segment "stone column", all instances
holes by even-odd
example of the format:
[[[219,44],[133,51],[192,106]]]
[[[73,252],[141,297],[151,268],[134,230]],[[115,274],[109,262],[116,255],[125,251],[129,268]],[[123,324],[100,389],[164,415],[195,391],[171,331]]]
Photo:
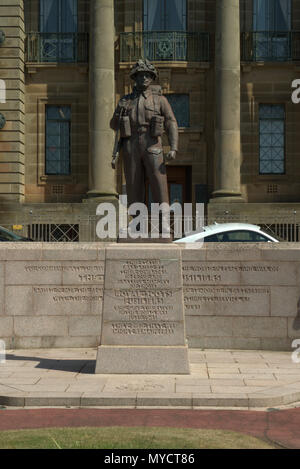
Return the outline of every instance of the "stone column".
[[[111,0],[91,0],[90,21],[90,44],[89,77],[90,94],[89,98],[90,114],[90,152],[89,175],[89,189],[88,196],[94,198],[113,197],[117,196],[115,178],[115,174],[111,167],[112,154],[114,142],[114,133],[110,128],[109,123],[114,111],[115,103],[114,50],[115,33],[114,32],[114,2]]]
[[[25,115],[25,90],[24,67],[25,58],[24,53],[25,32],[24,23],[24,7],[23,0],[2,0],[0,3],[0,31],[4,31],[5,37],[4,42],[0,44],[0,83],[2,99],[0,101],[0,112],[4,117],[6,121],[5,125],[0,131],[0,198],[1,202],[15,202],[19,203],[24,201],[24,173]]]
[[[240,181],[241,148],[240,143],[240,27],[239,0],[216,0],[216,46],[215,50],[216,104],[215,134],[216,168],[215,190],[213,193],[213,202],[241,202]]]

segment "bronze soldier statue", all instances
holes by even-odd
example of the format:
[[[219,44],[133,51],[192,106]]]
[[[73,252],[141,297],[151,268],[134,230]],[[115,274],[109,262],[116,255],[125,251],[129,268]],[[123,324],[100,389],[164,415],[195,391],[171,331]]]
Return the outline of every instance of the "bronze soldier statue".
[[[166,98],[161,94],[160,87],[151,85],[158,75],[154,66],[147,60],[139,60],[132,68],[130,76],[135,82],[132,93],[124,96],[119,102],[110,124],[112,129],[120,132],[128,201],[129,205],[136,202],[145,203],[145,175],[148,178],[152,194],[152,201],[158,203],[169,202],[167,179],[162,144],[162,134],[166,129],[171,149],[166,156],[166,161],[175,159],[178,148],[178,128],[176,120],[170,105]],[[115,166],[114,159],[111,166]]]

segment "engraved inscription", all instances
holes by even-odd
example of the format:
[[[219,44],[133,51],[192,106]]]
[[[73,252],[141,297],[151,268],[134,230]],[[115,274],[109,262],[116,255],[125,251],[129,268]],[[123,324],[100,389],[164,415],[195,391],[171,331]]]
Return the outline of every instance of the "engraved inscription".
[[[168,288],[170,285],[170,280],[168,274],[168,268],[159,260],[142,260],[130,260],[123,262],[120,269],[117,273],[118,286],[121,288],[164,288]]]
[[[136,320],[141,320],[145,321],[163,319],[173,310],[173,305],[157,305],[154,307],[151,305],[132,306],[128,306],[118,305],[119,306],[114,306],[114,310],[122,317],[126,318],[126,319],[131,321]]]
[[[143,383],[135,383],[121,384],[113,387],[113,389],[120,391],[132,391],[130,392],[144,391],[148,392],[158,390],[163,390],[167,387],[161,384],[153,383],[151,381],[147,381],[147,380]]]
[[[175,332],[176,324],[171,322],[148,323],[144,322],[115,322],[111,324],[113,334],[130,335],[173,335]]]
[[[173,291],[169,290],[147,291],[143,291],[139,290],[135,291],[127,290],[115,290],[114,293],[115,298],[123,298],[125,305],[158,305],[164,303],[165,299],[173,297]]]
[[[181,270],[180,259],[148,259],[138,258],[140,259],[108,260],[106,265],[104,299],[104,312],[101,345],[121,345],[144,346],[157,345],[161,346],[168,345],[175,346],[184,344],[183,302]]]
[[[34,265],[30,264],[24,266],[25,273],[35,273],[39,274],[48,273],[62,273],[68,279],[63,283],[77,283],[81,284],[88,283],[104,283],[104,263],[94,265],[58,265],[60,264],[53,265],[45,264],[47,265],[39,264]]]
[[[249,271],[256,272],[279,272],[279,266],[265,265],[249,265],[251,266],[243,265],[214,265],[190,265],[188,266],[183,266],[183,271],[190,270],[188,271],[213,272],[251,272]]]
[[[214,283],[223,284],[221,283],[229,284],[234,283],[232,284],[240,283],[240,274],[247,273],[275,273],[279,272],[279,265],[255,264],[248,265],[232,264],[216,264],[196,263],[186,262],[182,269],[183,275],[183,282],[186,284],[206,284]]]
[[[104,269],[102,265],[92,266],[86,266],[80,265],[82,266],[54,265],[25,265],[24,268],[26,272],[49,272],[53,271],[64,272],[91,272],[89,271],[96,272],[94,271],[104,273]]]
[[[217,306],[221,304],[223,306],[227,304],[238,304],[249,303],[262,295],[269,295],[269,288],[251,287],[209,287],[187,288],[184,289],[184,297],[185,309],[189,310],[205,308],[211,304],[215,304]]]
[[[33,287],[33,293],[37,294],[42,295],[50,294],[50,298],[55,302],[73,302],[96,301],[102,301],[103,297],[103,289],[96,287]]]

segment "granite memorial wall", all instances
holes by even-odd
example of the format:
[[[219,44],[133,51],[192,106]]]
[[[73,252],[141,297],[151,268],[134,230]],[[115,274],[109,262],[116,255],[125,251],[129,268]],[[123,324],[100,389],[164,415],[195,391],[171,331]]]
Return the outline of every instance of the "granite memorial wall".
[[[2,243],[0,247],[0,339],[5,341],[7,349],[17,348],[64,347],[105,347],[111,351],[119,346],[130,353],[130,347],[156,347],[157,359],[171,347],[175,347],[183,364],[186,356],[186,339],[189,347],[279,350],[291,350],[292,341],[300,337],[300,245],[292,243],[264,244],[259,245],[229,244],[216,245],[212,243],[199,249],[175,245],[123,245],[95,243],[81,244],[21,243]]]

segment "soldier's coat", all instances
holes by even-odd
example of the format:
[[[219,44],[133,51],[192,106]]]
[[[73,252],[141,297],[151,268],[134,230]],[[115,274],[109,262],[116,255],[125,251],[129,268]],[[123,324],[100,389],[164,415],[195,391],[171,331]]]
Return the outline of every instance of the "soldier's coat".
[[[110,124],[112,129],[117,130],[119,125],[119,118],[122,108],[125,109],[130,121],[131,136],[122,139],[123,156],[126,185],[128,200],[129,204],[145,201],[145,176],[148,177],[154,202],[160,203],[164,202],[169,203],[168,189],[167,185],[166,170],[164,162],[163,153],[162,140],[161,136],[155,137],[151,136],[151,121],[154,116],[162,116],[164,119],[164,127],[168,136],[171,150],[178,151],[178,128],[175,116],[167,99],[157,91],[157,87],[150,88],[140,93],[135,87],[131,94],[126,95],[120,100]]]

